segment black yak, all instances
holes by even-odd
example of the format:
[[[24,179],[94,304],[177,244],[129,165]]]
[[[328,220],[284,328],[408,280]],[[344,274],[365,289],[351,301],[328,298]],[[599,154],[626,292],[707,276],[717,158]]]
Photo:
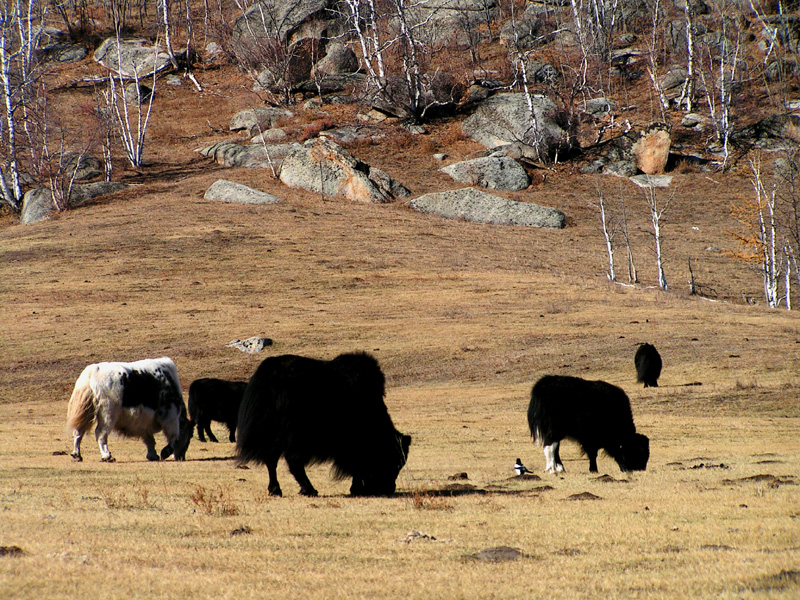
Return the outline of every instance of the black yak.
[[[229,381],[212,378],[202,378],[194,381],[190,384],[189,391],[188,410],[191,421],[195,424],[199,440],[206,443],[205,433],[211,442],[218,442],[210,427],[211,421],[224,423],[228,427],[230,443],[236,441],[235,434],[238,418],[239,409],[247,382]]]
[[[332,461],[334,476],[338,478],[352,477],[351,494],[362,496],[388,496],[394,493],[398,474],[406,462],[411,438],[395,429],[384,402],[385,380],[376,358],[364,353],[347,353],[327,361],[292,355],[269,357],[262,362],[248,383],[239,412],[237,454],[241,462],[259,462],[265,464],[269,473],[269,495],[282,496],[276,472],[278,460],[283,456],[303,495],[314,496],[319,494],[306,476],[305,465]]]
[[[147,359],[134,362],[103,362],[87,366],[77,380],[68,405],[67,426],[73,433],[75,446],[71,455],[77,462],[82,460],[80,449],[82,438],[96,420],[96,436],[103,462],[115,462],[107,446],[107,439],[112,430],[127,436],[141,438],[147,447],[147,460],[159,461],[154,434],[163,430],[168,442],[161,452],[161,460],[174,454],[175,460],[183,460],[194,430],[188,419],[175,364],[171,359],[164,357],[158,359]]]
[[[644,387],[658,387],[657,381],[660,376],[662,368],[662,360],[660,355],[654,346],[648,343],[644,343],[640,345],[635,354],[634,360],[637,373],[637,382],[644,383]]]
[[[543,377],[533,386],[528,413],[529,428],[534,441],[543,445],[546,462],[545,471],[553,473],[565,471],[559,455],[559,442],[566,438],[576,440],[590,460],[590,472],[597,472],[597,453],[601,448],[616,461],[622,471],[645,470],[649,456],[649,441],[646,436],[636,433],[629,400],[624,391],[618,387],[602,381],[589,381],[576,377],[548,375]]]

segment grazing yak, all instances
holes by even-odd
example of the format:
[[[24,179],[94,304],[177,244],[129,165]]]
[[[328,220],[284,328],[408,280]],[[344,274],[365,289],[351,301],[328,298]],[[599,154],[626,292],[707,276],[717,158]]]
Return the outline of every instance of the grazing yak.
[[[211,420],[223,423],[228,427],[230,443],[236,441],[235,434],[238,418],[239,409],[247,382],[229,381],[212,378],[201,378],[190,383],[188,404],[189,418],[195,426],[200,441],[206,443],[205,433],[211,442],[219,442],[210,429]]]
[[[646,436],[636,433],[629,400],[622,389],[603,381],[589,381],[575,377],[550,375],[542,377],[533,387],[528,412],[529,428],[534,441],[543,445],[546,463],[545,470],[551,473],[564,472],[564,467],[559,456],[559,443],[563,438],[576,440],[590,460],[590,472],[597,472],[597,453],[601,448],[616,461],[622,471],[645,470],[649,456],[649,441]]]
[[[305,465],[332,461],[335,478],[352,477],[351,494],[355,496],[388,496],[394,494],[397,476],[407,460],[411,437],[396,431],[384,402],[385,380],[376,358],[364,353],[347,353],[327,361],[292,355],[269,357],[262,362],[248,383],[239,412],[237,454],[241,463],[256,462],[265,464],[269,473],[269,495],[282,496],[276,472],[278,460],[283,456],[303,495],[315,497],[319,494],[306,476]]]
[[[654,346],[648,343],[644,343],[640,345],[635,354],[634,360],[637,373],[637,382],[644,383],[644,387],[658,387],[657,381],[660,376],[662,368],[662,360],[660,355]]]
[[[80,449],[82,438],[96,420],[97,424],[95,433],[100,449],[102,462],[115,462],[107,446],[107,438],[112,431],[131,437],[141,437],[147,448],[147,460],[159,461],[154,434],[163,430],[168,442],[161,452],[161,460],[174,454],[175,460],[183,460],[193,433],[193,428],[187,417],[176,367],[171,359],[163,357],[158,359],[147,359],[134,362],[104,362],[87,366],[77,380],[68,405],[67,425],[74,435],[74,449],[71,455],[77,462],[82,460]]]

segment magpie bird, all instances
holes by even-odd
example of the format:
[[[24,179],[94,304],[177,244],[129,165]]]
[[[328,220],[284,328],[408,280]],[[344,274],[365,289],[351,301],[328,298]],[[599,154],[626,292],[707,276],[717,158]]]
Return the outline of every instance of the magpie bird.
[[[521,462],[520,458],[517,458],[514,467],[514,469],[517,475],[520,476],[530,472]]]

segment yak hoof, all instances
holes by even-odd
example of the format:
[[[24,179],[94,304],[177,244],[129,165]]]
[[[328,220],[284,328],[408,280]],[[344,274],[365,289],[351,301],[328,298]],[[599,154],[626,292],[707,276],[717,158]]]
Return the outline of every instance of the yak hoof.
[[[269,488],[268,491],[270,496],[282,497],[282,491],[279,487],[277,488]]]
[[[79,454],[71,453],[70,457],[71,456],[74,462],[82,462],[82,456]]]
[[[309,497],[316,497],[318,496],[318,492],[316,489],[312,488],[310,489],[301,489],[300,492],[301,495]]]
[[[113,456],[109,455],[109,456],[101,458],[101,462],[109,463],[113,463],[117,461],[116,460]]]

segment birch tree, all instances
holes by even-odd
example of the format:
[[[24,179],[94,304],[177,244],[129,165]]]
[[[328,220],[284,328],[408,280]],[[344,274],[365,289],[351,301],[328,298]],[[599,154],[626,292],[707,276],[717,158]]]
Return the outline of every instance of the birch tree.
[[[654,247],[658,284],[661,290],[668,291],[668,286],[664,268],[663,227],[662,219],[664,214],[668,209],[673,196],[662,202],[658,197],[655,186],[650,185],[644,189],[645,202],[649,210],[651,222],[653,230]]]
[[[24,151],[35,154],[37,150],[31,142],[31,129],[37,84],[41,74],[39,59],[36,51],[41,33],[43,20],[47,8],[35,0],[0,0],[0,100],[2,104],[0,111],[0,194],[3,203],[7,204],[15,211],[20,211],[23,193],[22,182],[25,170]]]

